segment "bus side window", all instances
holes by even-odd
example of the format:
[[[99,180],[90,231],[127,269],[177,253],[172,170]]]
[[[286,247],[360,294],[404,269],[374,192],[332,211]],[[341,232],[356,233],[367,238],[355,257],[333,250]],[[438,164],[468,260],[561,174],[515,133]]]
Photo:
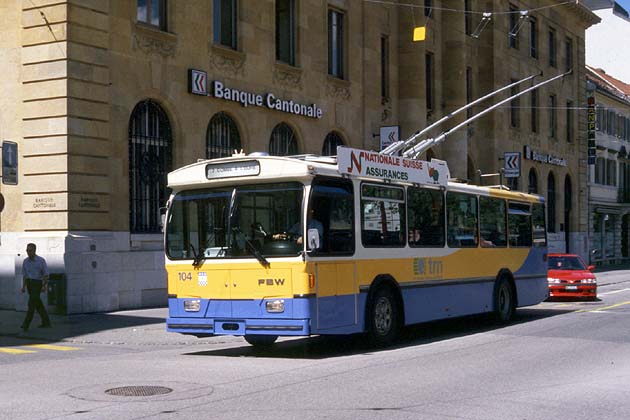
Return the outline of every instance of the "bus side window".
[[[452,248],[477,247],[478,243],[478,214],[477,200],[476,196],[470,194],[454,192],[447,192],[447,236],[448,246]]]
[[[430,189],[425,189],[409,187],[407,196],[408,200],[408,239],[410,247],[443,247],[445,243],[444,208],[444,197],[442,191]]]
[[[506,202],[502,199],[481,196],[479,197],[480,215],[480,245],[483,247],[507,247],[506,209]]]
[[[508,216],[509,242],[511,247],[532,247],[532,219],[529,204],[515,203],[512,202],[508,204]]]
[[[367,247],[403,247],[406,242],[406,233],[405,196],[403,188],[397,187],[364,183],[361,187],[361,208],[362,244]]]
[[[319,178],[314,181],[311,192],[307,214],[321,224],[323,233],[319,239],[320,245],[318,249],[311,250],[317,255],[352,255],[355,249],[354,222],[354,203],[353,186],[350,180],[334,178]]]
[[[534,204],[532,207],[532,220],[533,228],[534,246],[541,247],[546,247],[547,245],[546,231],[545,216],[545,208],[543,204]]]

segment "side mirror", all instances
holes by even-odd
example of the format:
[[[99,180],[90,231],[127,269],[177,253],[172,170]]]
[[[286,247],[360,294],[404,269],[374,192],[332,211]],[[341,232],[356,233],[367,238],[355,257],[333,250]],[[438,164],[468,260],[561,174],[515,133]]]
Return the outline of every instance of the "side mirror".
[[[318,229],[314,228],[310,229],[308,229],[307,234],[307,248],[308,250],[312,250],[319,249],[320,247],[320,240],[319,233]]]
[[[593,265],[589,265],[587,268],[587,270],[591,271],[595,269],[596,267]]]

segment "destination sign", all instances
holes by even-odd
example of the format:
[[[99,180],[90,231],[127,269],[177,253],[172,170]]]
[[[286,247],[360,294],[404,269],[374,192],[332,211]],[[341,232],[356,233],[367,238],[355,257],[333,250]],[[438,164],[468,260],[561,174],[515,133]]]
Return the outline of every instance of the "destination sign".
[[[446,162],[434,159],[430,162],[396,156],[385,155],[380,153],[338,146],[337,153],[338,170],[342,173],[358,176],[364,176],[384,180],[434,185],[446,185],[450,174]]]
[[[233,162],[212,164],[206,165],[206,175],[207,179],[217,179],[244,176],[257,176],[260,172],[260,165],[258,161],[245,161],[241,162]]]

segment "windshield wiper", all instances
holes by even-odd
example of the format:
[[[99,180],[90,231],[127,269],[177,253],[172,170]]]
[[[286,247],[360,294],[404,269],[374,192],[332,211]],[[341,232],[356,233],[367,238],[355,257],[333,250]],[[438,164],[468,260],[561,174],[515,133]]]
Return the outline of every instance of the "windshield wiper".
[[[256,248],[254,244],[250,242],[245,235],[237,225],[231,229],[235,233],[242,239],[253,254],[260,263],[266,268],[270,267],[270,263]]]
[[[192,243],[188,244],[192,250],[194,258],[192,264],[193,267],[196,267],[200,265],[205,258],[205,256],[201,254],[201,249],[199,250],[200,252],[198,253]]]

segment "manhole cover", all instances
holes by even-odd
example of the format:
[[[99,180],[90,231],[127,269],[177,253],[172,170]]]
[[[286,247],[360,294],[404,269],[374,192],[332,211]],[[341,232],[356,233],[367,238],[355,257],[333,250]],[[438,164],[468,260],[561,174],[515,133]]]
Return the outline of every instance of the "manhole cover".
[[[107,394],[117,396],[142,397],[152,396],[157,395],[167,394],[173,391],[171,388],[160,386],[125,386],[123,387],[118,387],[109,389],[104,392]]]

